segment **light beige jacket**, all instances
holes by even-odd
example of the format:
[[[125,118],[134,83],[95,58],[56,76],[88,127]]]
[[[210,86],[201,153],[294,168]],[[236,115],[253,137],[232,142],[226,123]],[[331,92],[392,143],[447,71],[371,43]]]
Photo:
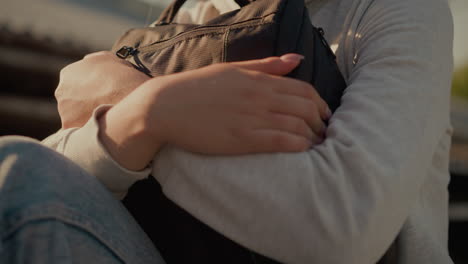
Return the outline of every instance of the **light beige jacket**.
[[[449,181],[448,165],[451,130],[449,115],[453,27],[447,0],[313,0],[306,3],[314,24],[325,29],[327,39],[336,53],[339,66],[348,83],[341,105],[331,120],[324,143],[305,152],[292,154],[278,153],[229,157],[196,155],[173,147],[167,147],[160,152],[149,169],[139,172],[126,171],[113,161],[99,142],[97,136],[98,127],[94,116],[84,127],[60,131],[44,142],[73,160],[99,179],[115,194],[122,197],[132,183],[151,173],[160,182],[166,195],[190,213],[231,239],[262,254],[286,263],[345,263],[352,264],[375,263],[387,252],[386,259],[387,263],[429,264],[451,263],[447,250],[448,204],[447,185]],[[196,11],[182,15],[179,19],[203,21],[212,8],[203,3]],[[223,12],[236,7],[232,0],[212,0],[214,4]],[[96,110],[95,117],[106,110],[106,106]]]

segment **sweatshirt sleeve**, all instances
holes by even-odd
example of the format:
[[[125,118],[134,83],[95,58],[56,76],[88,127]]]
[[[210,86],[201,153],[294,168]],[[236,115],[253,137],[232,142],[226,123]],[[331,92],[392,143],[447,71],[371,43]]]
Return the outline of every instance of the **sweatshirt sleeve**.
[[[231,239],[262,254],[286,263],[375,263],[385,252],[397,235],[418,197],[418,191],[431,165],[431,158],[448,124],[452,59],[453,27],[448,3],[442,0],[375,0],[371,2],[352,36],[355,63],[351,68],[346,91],[342,99],[342,104],[331,119],[325,142],[305,152],[289,154],[281,153],[224,157],[205,156],[186,152],[176,148],[165,148],[153,162],[153,172],[168,197],[200,220]]]
[[[61,130],[45,139],[42,143],[69,158],[89,173],[97,178],[119,199],[123,199],[131,185],[138,180],[148,177],[152,169],[149,167],[141,171],[131,171],[121,166],[115,161],[112,158],[100,141],[98,137],[99,128],[97,120],[103,114],[112,106],[110,105],[102,105],[96,109],[88,122],[81,128],[73,128]]]

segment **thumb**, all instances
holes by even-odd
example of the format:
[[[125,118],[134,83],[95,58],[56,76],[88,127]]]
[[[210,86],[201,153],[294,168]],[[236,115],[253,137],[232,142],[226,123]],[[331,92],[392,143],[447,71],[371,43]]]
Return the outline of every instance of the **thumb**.
[[[280,57],[269,57],[264,59],[244,61],[237,62],[233,62],[230,64],[247,70],[257,71],[269,74],[282,76],[288,74],[297,67],[304,58],[304,56],[297,54],[293,53],[289,53],[284,55]]]

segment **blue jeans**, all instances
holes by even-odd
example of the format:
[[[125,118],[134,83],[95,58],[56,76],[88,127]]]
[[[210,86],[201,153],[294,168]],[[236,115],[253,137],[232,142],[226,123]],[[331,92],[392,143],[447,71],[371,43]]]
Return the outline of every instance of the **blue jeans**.
[[[160,264],[164,262],[150,240],[118,200],[113,197],[100,182],[63,156],[33,140],[20,137],[2,137],[0,141],[0,263],[10,264],[25,263],[49,264],[62,263],[143,263]]]

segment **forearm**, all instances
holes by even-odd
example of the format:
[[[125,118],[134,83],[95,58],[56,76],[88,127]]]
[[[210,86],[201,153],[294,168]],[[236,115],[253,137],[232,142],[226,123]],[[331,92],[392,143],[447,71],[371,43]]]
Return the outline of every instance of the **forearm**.
[[[291,71],[300,62],[301,56],[293,53],[284,56],[229,65],[218,64],[197,70],[150,79],[138,87],[131,93],[112,107],[108,105],[95,111],[93,116],[82,128],[74,128],[56,144],[59,151],[82,166],[91,174],[103,180],[110,189],[124,193],[129,186],[141,176],[131,177],[133,173],[146,167],[164,143],[178,146],[197,152],[215,154],[233,154],[259,152],[296,151],[307,149],[310,145],[314,133],[305,120],[314,126],[316,130],[322,131],[323,124],[322,115],[326,115],[326,104],[307,84],[291,79],[264,74],[264,82],[252,84],[252,75],[259,74],[252,71],[257,68],[273,74],[283,75]],[[292,116],[282,115],[280,119],[277,115],[259,116],[267,110],[271,111],[281,109]],[[280,86],[294,85],[287,90],[300,96],[287,95],[282,89],[271,89],[272,85]],[[224,87],[217,87],[216,78],[220,80],[237,80]],[[283,144],[279,145],[274,144],[274,138],[280,138]],[[257,97],[253,90],[262,92],[261,98]],[[305,115],[313,111],[312,117]],[[309,111],[299,111],[306,107]],[[265,123],[259,128],[259,122]]]
[[[99,119],[99,124],[100,128],[99,139],[116,162],[127,169],[137,171],[146,168],[160,148],[162,144],[158,142],[155,138],[152,138],[152,134],[148,132],[146,123],[143,115],[133,109],[127,109],[128,104],[120,104],[115,106]]]
[[[45,139],[42,143],[62,154],[80,166],[86,171],[97,178],[119,199],[123,198],[131,185],[138,180],[145,178],[150,174],[151,168],[147,166],[145,169],[134,171],[126,169],[113,160],[111,155],[102,144],[98,137],[100,133],[100,128],[98,122],[101,116],[109,110],[110,105],[104,105],[97,108],[88,122],[82,128],[73,128],[61,130]]]
[[[356,134],[340,132],[340,137],[331,136],[321,145],[308,152],[293,154],[266,154],[231,157],[211,157],[197,155],[172,148],[163,150],[153,164],[153,173],[162,185],[164,193],[172,200],[206,224],[240,244],[257,252],[286,263],[306,263],[310,262],[325,263],[371,263],[379,259],[394,239],[406,218],[418,194],[418,189],[430,160],[433,144],[423,148],[405,142],[412,150],[387,146],[386,155],[375,158],[378,148],[386,148],[381,145],[371,149],[363,148]],[[335,133],[343,127],[335,123],[329,129],[330,133]],[[372,145],[377,141],[367,141]]]
[[[448,123],[448,107],[451,70],[451,24],[447,4],[435,0],[430,3],[378,0],[369,9],[371,16],[361,19],[362,31],[356,32],[355,49],[355,65],[350,67],[349,87],[342,99],[342,104],[331,121],[325,142],[309,151],[296,154],[268,154],[233,157],[213,157],[196,155],[173,148],[164,150],[155,160],[153,173],[161,184],[166,195],[186,210],[224,235],[245,246],[275,259],[290,263],[375,263],[384,253],[398,233],[418,197],[418,192],[425,177],[438,141],[442,136]],[[434,13],[441,14],[433,18]]]

